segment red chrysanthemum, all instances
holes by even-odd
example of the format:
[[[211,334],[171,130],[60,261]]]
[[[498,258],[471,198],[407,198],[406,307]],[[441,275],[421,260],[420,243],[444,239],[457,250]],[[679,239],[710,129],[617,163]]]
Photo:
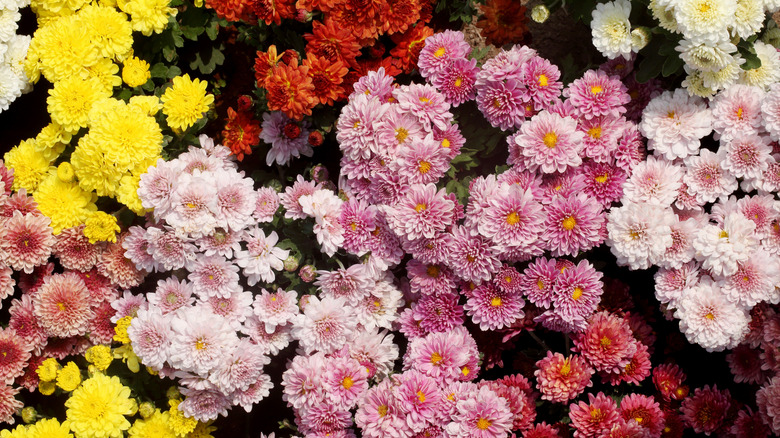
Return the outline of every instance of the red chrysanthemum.
[[[0,328],[0,381],[8,385],[12,384],[17,377],[23,374],[25,368],[31,356],[30,351],[30,345],[12,329],[4,329]]]
[[[100,274],[110,279],[112,283],[124,288],[130,288],[140,285],[146,275],[145,271],[139,270],[133,262],[124,256],[125,250],[122,246],[126,233],[117,238],[117,242],[109,244],[100,256],[97,265],[97,269]]]
[[[629,325],[624,319],[607,312],[598,312],[590,319],[587,329],[583,332],[576,335],[573,339],[575,347],[596,370],[611,373],[619,373],[629,364],[637,349],[639,342],[633,338]]]
[[[300,65],[294,59],[290,65],[280,63],[273,69],[270,77],[266,81],[264,85],[267,91],[268,107],[270,111],[281,111],[288,117],[295,120],[302,120],[304,115],[311,115],[311,110],[318,102],[314,95],[314,86],[312,80],[308,75],[308,68]]]
[[[96,344],[110,344],[115,333],[114,326],[110,319],[116,314],[116,309],[113,308],[110,301],[104,301],[97,306],[92,308],[94,316],[89,323],[89,333],[90,341]]]
[[[601,392],[596,395],[588,394],[589,403],[582,402],[570,404],[570,413],[571,423],[575,430],[574,434],[575,438],[592,438],[609,431],[613,425],[617,424],[620,418],[615,401]]]
[[[255,22],[251,6],[246,0],[206,0],[205,3],[206,7],[214,9],[217,15],[230,21],[243,21],[251,23]]]
[[[12,301],[11,307],[9,311],[10,316],[8,328],[14,330],[18,336],[24,339],[25,343],[29,345],[30,349],[36,354],[41,352],[47,342],[47,335],[45,331],[38,322],[37,318],[34,314],[34,305],[32,298],[29,294],[24,294],[20,300],[16,299]]]
[[[647,432],[647,438],[656,438],[660,437],[664,426],[664,417],[659,404],[652,397],[638,394],[629,394],[621,400],[620,407],[620,416],[627,422],[634,421]]]
[[[76,227],[65,229],[56,237],[56,242],[53,248],[53,254],[59,258],[60,262],[64,268],[82,271],[87,271],[91,269],[97,261],[98,256],[102,248],[102,244],[91,244],[83,232],[85,225],[82,224]]]
[[[509,43],[521,43],[528,31],[526,24],[527,19],[526,14],[527,8],[520,2],[513,0],[488,0],[480,8],[482,15],[477,22],[476,26],[481,29],[481,35],[485,37],[487,44],[492,44],[499,47]]]
[[[433,29],[422,24],[418,23],[415,27],[407,29],[404,33],[397,33],[391,36],[392,41],[397,45],[391,50],[390,54],[398,60],[398,66],[403,72],[408,73],[412,71],[416,66],[419,56],[420,51],[424,46],[425,39],[433,34]]]
[[[245,155],[251,154],[252,150],[251,148],[259,143],[259,136],[262,130],[259,122],[253,116],[252,111],[236,111],[230,106],[227,111],[227,121],[222,132],[223,141],[223,145],[229,148],[239,161],[242,161]]]
[[[272,74],[274,69],[280,62],[285,63],[292,59],[297,59],[298,55],[296,51],[289,49],[279,54],[275,45],[270,45],[265,53],[260,51],[257,52],[254,66],[256,82],[258,87],[264,87],[266,81]]]
[[[409,26],[415,23],[420,17],[421,4],[416,0],[387,0],[384,3],[380,18],[382,21],[382,30],[389,35],[399,32],[405,32]]]
[[[681,390],[687,395],[687,388],[683,388],[683,383],[686,377],[678,365],[674,364],[663,364],[656,367],[652,373],[652,380],[658,390],[666,401],[673,399],[680,399],[679,395]]]
[[[296,17],[297,13],[294,0],[249,0],[249,6],[259,20],[263,21],[267,25],[275,24],[281,25],[281,19],[293,19]]]
[[[377,37],[382,27],[381,17],[380,16],[384,2],[380,0],[343,0],[333,5],[335,6],[328,12],[328,20],[332,20],[337,26],[347,29],[359,40],[369,40]]]
[[[50,336],[64,337],[86,334],[89,321],[93,316],[90,307],[90,298],[88,289],[81,278],[73,272],[66,273],[49,276],[33,298],[34,307],[33,311],[40,324]]]
[[[357,38],[347,29],[341,27],[333,21],[330,20],[323,23],[316,21],[312,22],[312,33],[303,35],[307,42],[306,52],[323,57],[332,62],[340,61],[349,67],[353,67],[357,66],[356,59],[360,54],[361,45],[359,43]]]
[[[307,53],[307,59],[303,61],[303,65],[309,69],[307,74],[311,77],[314,88],[314,94],[321,104],[333,105],[334,101],[342,100],[346,97],[346,93],[342,84],[348,72],[348,68],[340,61],[331,61],[323,57]]]
[[[45,263],[50,255],[55,242],[49,218],[32,214],[22,214],[17,211],[10,218],[5,220],[0,228],[0,261],[17,271],[22,270],[28,274],[33,272],[34,267]]]
[[[688,398],[682,402],[681,409],[685,422],[688,426],[693,428],[696,433],[704,433],[708,435],[719,429],[724,422],[729,409],[731,405],[731,397],[728,390],[718,390],[716,385],[711,389],[706,384],[704,388],[698,388],[694,391],[694,395]]]

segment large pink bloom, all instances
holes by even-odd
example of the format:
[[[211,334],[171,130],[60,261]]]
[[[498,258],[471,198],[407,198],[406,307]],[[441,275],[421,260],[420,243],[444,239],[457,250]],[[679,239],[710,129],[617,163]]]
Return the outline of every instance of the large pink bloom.
[[[567,168],[579,166],[582,162],[580,155],[584,146],[583,142],[584,134],[576,129],[577,125],[576,120],[570,117],[564,117],[547,111],[543,111],[522,125],[519,133],[509,139],[509,156],[508,163],[526,168],[532,171],[540,170],[545,173],[564,172]]]
[[[30,214],[23,214],[17,211],[10,218],[5,220],[0,228],[0,261],[18,271],[22,270],[26,273],[31,274],[35,266],[44,264],[50,256],[55,241],[50,224],[50,219],[46,216]]]
[[[47,278],[34,297],[34,313],[41,325],[51,336],[66,337],[86,334],[89,322],[93,315],[90,305],[90,296],[87,288],[83,281],[76,273],[67,272],[62,274],[55,274]]]
[[[549,400],[555,402],[564,403],[574,398],[583,392],[586,387],[592,386],[591,378],[593,374],[593,370],[580,355],[572,355],[565,357],[561,354],[548,351],[547,356],[536,363],[537,370],[533,373],[537,379],[537,387],[542,394],[542,399]]]
[[[453,213],[455,206],[454,202],[448,198],[444,189],[437,190],[434,184],[430,183],[425,185],[417,184],[412,185],[406,195],[388,213],[388,220],[389,224],[395,232],[409,240],[421,238],[433,238],[436,234],[445,230],[447,226],[451,224]]]

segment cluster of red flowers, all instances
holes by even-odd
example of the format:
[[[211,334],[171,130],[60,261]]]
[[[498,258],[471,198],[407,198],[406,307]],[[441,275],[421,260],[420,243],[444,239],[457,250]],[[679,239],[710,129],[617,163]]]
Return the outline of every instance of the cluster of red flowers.
[[[222,132],[222,144],[229,148],[239,161],[242,161],[245,155],[251,154],[251,147],[257,145],[259,141],[259,137],[262,130],[259,122],[254,117],[251,98],[247,96],[241,96],[238,100],[237,111],[230,106],[227,111],[227,121]]]

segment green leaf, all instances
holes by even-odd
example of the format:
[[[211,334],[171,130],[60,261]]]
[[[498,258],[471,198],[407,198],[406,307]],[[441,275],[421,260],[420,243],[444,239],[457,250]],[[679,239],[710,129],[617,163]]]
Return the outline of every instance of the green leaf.
[[[152,78],[166,78],[166,74],[168,69],[166,65],[165,64],[160,62],[161,63],[157,63],[151,67],[150,72]]]
[[[737,46],[739,52],[746,61],[740,66],[744,70],[750,70],[760,68],[762,64],[760,59],[757,55],[754,48],[752,43],[745,41],[741,41]]]
[[[683,60],[677,56],[668,56],[664,62],[662,69],[662,74],[665,78],[673,75],[681,70],[684,64]]]
[[[163,57],[164,57],[167,61],[172,62],[176,59],[177,55],[175,48],[168,46],[162,48]]]
[[[198,37],[204,32],[205,28],[201,26],[189,27],[191,26],[181,26],[180,28],[183,36],[188,39],[193,41],[197,41]]]
[[[117,97],[122,100],[126,102],[129,100],[132,95],[132,90],[127,88],[123,88],[125,89],[122,89]]]
[[[177,76],[181,75],[182,71],[181,70],[178,66],[174,65],[169,67],[166,76],[169,80]]]
[[[219,30],[219,25],[216,21],[212,21],[205,29],[205,31],[209,39],[213,41],[216,40]]]
[[[203,74],[210,74],[215,70],[217,65],[222,65],[225,59],[224,55],[221,51],[222,47],[211,47],[205,46],[200,52],[196,53],[194,60],[189,63],[190,69],[196,69]]]

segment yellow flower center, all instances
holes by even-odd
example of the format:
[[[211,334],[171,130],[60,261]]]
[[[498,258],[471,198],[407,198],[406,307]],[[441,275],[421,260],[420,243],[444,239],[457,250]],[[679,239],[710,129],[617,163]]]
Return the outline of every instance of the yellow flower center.
[[[429,103],[430,101],[430,99],[426,97],[421,97],[419,98],[420,102],[425,103]]]
[[[506,220],[507,224],[511,225],[515,225],[520,222],[520,218],[517,212],[511,212],[508,216],[507,214]]]
[[[609,339],[609,338],[605,336],[600,339],[600,344],[602,348],[607,348],[611,346],[611,339]]]
[[[425,204],[420,203],[415,206],[415,210],[416,212],[420,212],[427,209],[425,208],[427,208]]]
[[[604,174],[597,176],[594,178],[596,182],[601,183],[603,183],[607,181],[608,179],[608,174],[606,171]]]
[[[430,171],[432,166],[430,162],[424,161],[420,161],[418,168],[418,169],[421,174],[425,174]]]
[[[454,83],[455,88],[456,87],[460,87],[462,84],[462,79],[459,77],[457,77]]]
[[[591,87],[591,93],[595,95],[596,94],[600,93],[604,90],[603,89],[602,87],[598,85],[595,85]]]
[[[554,148],[557,144],[558,137],[556,133],[554,132],[549,132],[544,135],[543,139],[543,143],[549,148]]]
[[[388,406],[386,405],[381,405],[377,407],[377,412],[381,418],[387,415],[388,410]]]
[[[353,380],[350,376],[346,376],[342,381],[342,386],[346,389],[348,390],[349,389],[354,385],[354,381]]]
[[[502,305],[502,301],[500,297],[495,297],[491,299],[491,306],[496,307],[498,307]]]
[[[355,129],[359,127],[360,125],[360,121],[358,120],[359,121],[355,121],[353,125],[353,129]]]
[[[485,430],[489,428],[491,426],[492,422],[486,419],[482,418],[481,418],[476,422],[476,427],[481,430]]]
[[[543,289],[544,289],[544,282],[540,279],[538,280],[537,281],[537,286],[540,290]]]
[[[399,144],[404,142],[408,136],[408,130],[402,127],[400,127],[395,130],[396,134],[395,137]]]
[[[569,375],[571,371],[571,367],[570,362],[567,358],[561,367],[559,372],[561,375],[565,377]]]
[[[464,376],[468,376],[469,372],[470,374],[470,370],[467,366],[463,366],[465,367],[462,367],[461,372]]]
[[[60,311],[65,311],[66,309],[67,308],[65,304],[61,302],[59,302],[58,301],[57,306]]]
[[[714,316],[712,312],[710,312],[706,314],[705,317],[706,318],[710,320],[714,320],[715,317]]]
[[[538,85],[543,87],[548,85],[548,79],[546,75],[542,74],[540,74],[538,78]]]
[[[743,120],[743,112],[744,112],[742,107],[741,107],[737,109],[736,114],[739,120]]]
[[[674,111],[669,111],[667,114],[667,118],[675,118],[676,114]]]
[[[198,339],[195,346],[198,351],[205,349],[207,345],[202,339]]]
[[[417,397],[420,403],[425,402],[426,398],[425,394],[421,391],[419,391],[415,394],[417,394]]]
[[[599,125],[594,127],[590,128],[587,132],[590,137],[596,139],[600,139],[600,138],[602,134],[602,129]]]
[[[579,287],[575,287],[573,292],[572,295],[572,299],[577,300],[582,296],[583,292],[583,290]]]
[[[448,139],[444,138],[441,142],[441,146],[445,148],[449,148],[451,145],[450,141]]]
[[[438,278],[440,274],[440,268],[436,265],[429,265],[426,270],[426,274],[431,277],[434,278]]]
[[[445,47],[440,47],[434,52],[434,56],[438,58],[438,57],[442,57],[446,52],[446,51]]]
[[[576,219],[572,216],[568,216],[562,221],[561,226],[566,230],[572,230],[577,224]]]
[[[724,230],[722,230],[719,234],[719,238],[727,238],[729,237],[728,232],[727,232]]]
[[[435,352],[431,355],[430,362],[435,365],[439,365],[442,361],[443,359],[441,355],[437,352]]]
[[[711,10],[711,6],[706,2],[704,2],[699,5],[698,9],[700,13],[707,13]]]

